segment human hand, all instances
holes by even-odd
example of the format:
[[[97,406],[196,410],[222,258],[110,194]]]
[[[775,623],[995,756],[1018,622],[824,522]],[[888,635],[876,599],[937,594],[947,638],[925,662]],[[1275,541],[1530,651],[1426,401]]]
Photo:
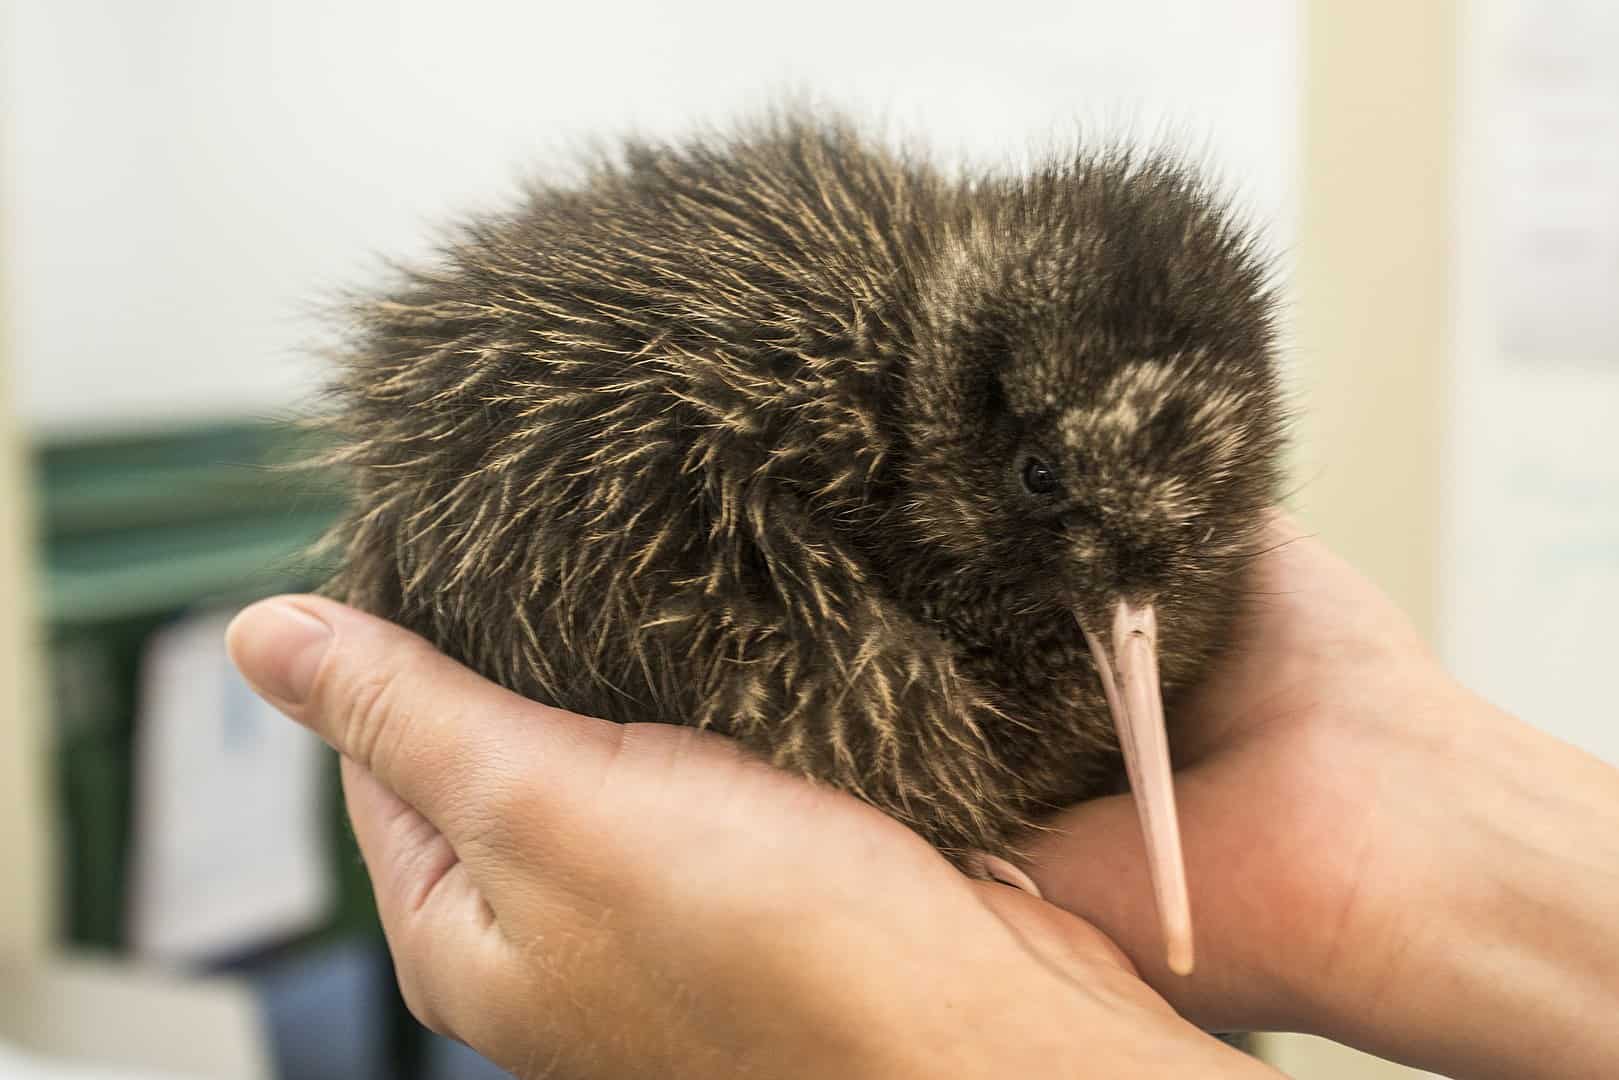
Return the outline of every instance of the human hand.
[[[350,811],[407,1002],[428,1027],[461,1039],[518,1075],[705,1077],[745,1072],[767,1076],[1254,1076],[1275,1074],[1196,1031],[1139,980],[1114,945],[1080,920],[1013,888],[964,878],[913,833],[857,800],[773,769],[714,734],[659,725],[617,725],[540,706],[489,684],[400,629],[328,601],[308,597],[267,601],[244,611],[227,635],[234,660],[263,696],[339,750]]]
[[[1275,518],[1232,649],[1203,684],[1170,703],[1171,740],[1200,966],[1188,979],[1166,970],[1135,813],[1126,794],[1073,807],[1030,841],[1027,868],[1048,900],[1088,920],[1120,945],[1154,987],[1183,1014],[1210,1030],[1296,1030],[1325,1035],[1391,1057],[1458,1076],[1619,1075],[1619,1045],[1607,1031],[1619,993],[1619,773],[1481,702],[1449,678],[1406,619],[1374,586],[1286,518]]]

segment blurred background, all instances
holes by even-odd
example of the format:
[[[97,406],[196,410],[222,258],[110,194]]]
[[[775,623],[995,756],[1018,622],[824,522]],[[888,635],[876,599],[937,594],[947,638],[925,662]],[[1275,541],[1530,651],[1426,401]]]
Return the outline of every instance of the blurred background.
[[[0,1076],[485,1077],[502,1073],[411,1023],[395,994],[363,877],[341,821],[328,754],[256,701],[227,666],[219,636],[230,612],[257,595],[315,584],[322,569],[301,554],[339,507],[328,484],[291,481],[273,466],[299,451],[286,422],[313,407],[324,327],[313,311],[339,288],[375,281],[383,258],[421,255],[448,216],[501,202],[583,140],[627,132],[671,134],[798,92],[926,137],[947,158],[1000,164],[1088,132],[1170,142],[1205,160],[1270,236],[1289,284],[1286,360],[1301,412],[1290,506],[1397,596],[1465,682],[1536,723],[1619,763],[1619,716],[1603,679],[1619,636],[1619,277],[1619,12],[1601,0],[1331,3],[1327,0],[1010,0],[985,8],[842,1],[774,8],[736,2],[571,4],[354,0],[0,0],[0,993]],[[1256,1050],[1298,1077],[1415,1075],[1312,1039],[1263,1037]]]

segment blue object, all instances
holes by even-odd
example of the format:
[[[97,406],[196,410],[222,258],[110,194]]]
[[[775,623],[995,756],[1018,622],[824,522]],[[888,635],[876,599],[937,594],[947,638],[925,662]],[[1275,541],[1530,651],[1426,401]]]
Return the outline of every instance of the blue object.
[[[393,1010],[395,994],[385,949],[380,941],[362,937],[299,953],[269,966],[238,972],[247,976],[261,1000],[278,1075],[289,1080],[399,1080],[393,1064]]]
[[[427,1044],[422,1080],[511,1080],[510,1074],[496,1066],[466,1046],[453,1040],[433,1035]]]

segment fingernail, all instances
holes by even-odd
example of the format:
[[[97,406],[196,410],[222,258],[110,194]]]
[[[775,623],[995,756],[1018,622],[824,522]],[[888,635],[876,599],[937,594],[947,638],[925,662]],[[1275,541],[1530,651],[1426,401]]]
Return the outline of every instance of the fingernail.
[[[308,700],[318,668],[332,638],[331,628],[316,616],[289,601],[277,598],[253,604],[237,615],[226,631],[227,649],[233,661],[247,680],[265,694],[287,704],[300,705]]]

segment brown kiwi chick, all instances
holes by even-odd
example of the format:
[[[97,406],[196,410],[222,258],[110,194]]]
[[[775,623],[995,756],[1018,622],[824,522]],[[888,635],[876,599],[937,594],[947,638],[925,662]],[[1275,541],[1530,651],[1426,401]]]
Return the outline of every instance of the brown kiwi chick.
[[[908,824],[956,860],[1006,853],[1017,832],[1056,809],[1098,793],[1116,777],[1122,733],[1172,947],[1191,948],[1159,694],[1190,681],[1220,645],[1246,560],[1276,484],[1282,432],[1266,265],[1217,197],[1173,159],[1109,150],[1054,160],[1025,177],[952,177],[865,139],[848,123],[794,116],[681,146],[631,142],[570,185],[538,188],[509,212],[465,224],[439,258],[355,307],[334,422],[353,481],[354,507],[336,535],[344,560],[330,593],[414,630],[487,677],[538,701],[611,720],[691,724],[729,734],[781,766],[849,790]]]

